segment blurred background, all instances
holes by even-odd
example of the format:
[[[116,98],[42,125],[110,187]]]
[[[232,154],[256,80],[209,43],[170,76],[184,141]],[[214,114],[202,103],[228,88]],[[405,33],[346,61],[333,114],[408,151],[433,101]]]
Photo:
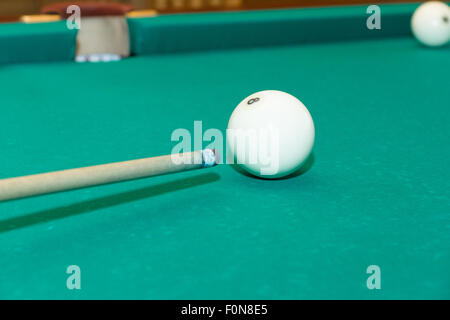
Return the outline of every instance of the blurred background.
[[[113,2],[128,3],[134,5],[136,9],[154,9],[162,13],[202,11],[246,10],[249,9],[274,8],[293,7],[303,7],[332,5],[355,4],[366,4],[406,2],[417,2],[419,1],[397,0],[392,1],[362,0],[89,0],[76,2]],[[49,3],[62,2],[61,0],[0,0],[0,22],[13,21],[18,20],[21,15],[39,13],[41,7]]]

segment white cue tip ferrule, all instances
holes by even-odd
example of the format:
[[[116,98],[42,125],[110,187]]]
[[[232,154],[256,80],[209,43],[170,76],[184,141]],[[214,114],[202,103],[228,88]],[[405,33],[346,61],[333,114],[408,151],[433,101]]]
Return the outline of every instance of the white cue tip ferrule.
[[[204,149],[206,150],[202,150],[203,166],[206,168],[212,167],[216,165],[217,163],[217,158],[216,153],[214,150],[210,149]]]

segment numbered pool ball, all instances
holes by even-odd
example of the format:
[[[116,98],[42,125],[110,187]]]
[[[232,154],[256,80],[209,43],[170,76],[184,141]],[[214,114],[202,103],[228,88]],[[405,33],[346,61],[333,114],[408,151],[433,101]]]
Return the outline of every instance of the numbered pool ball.
[[[309,112],[302,102],[290,94],[281,91],[269,90],[255,93],[243,100],[234,110],[229,120],[227,131],[227,143],[229,158],[253,175],[265,178],[278,178],[286,176],[299,169],[308,157],[312,150],[315,138],[315,130],[313,121]]]

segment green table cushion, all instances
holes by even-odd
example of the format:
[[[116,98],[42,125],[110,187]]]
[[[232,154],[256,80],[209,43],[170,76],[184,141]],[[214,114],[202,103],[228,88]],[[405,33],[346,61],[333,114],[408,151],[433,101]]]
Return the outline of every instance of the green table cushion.
[[[35,62],[64,61],[73,60],[75,53],[77,29],[70,30],[66,26],[65,20],[57,22],[29,24],[21,23],[12,23],[0,24],[0,64],[14,63]]]
[[[410,22],[411,16],[418,4],[407,4],[405,5],[381,5],[381,14],[382,26],[381,30],[369,30],[366,26],[366,20],[370,15],[366,13],[367,6],[303,9],[249,11],[236,12],[169,15],[147,18],[139,18],[129,19],[131,39],[131,51],[138,55],[167,53],[234,48],[240,48],[320,42],[341,41],[351,39],[374,39],[382,37],[398,37],[411,35]]]

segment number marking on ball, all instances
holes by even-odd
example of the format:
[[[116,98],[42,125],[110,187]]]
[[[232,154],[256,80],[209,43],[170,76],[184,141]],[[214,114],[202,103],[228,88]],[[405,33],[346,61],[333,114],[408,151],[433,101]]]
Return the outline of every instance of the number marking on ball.
[[[250,99],[247,103],[248,105],[252,105],[252,104],[257,102],[261,99],[259,98],[254,98]]]

